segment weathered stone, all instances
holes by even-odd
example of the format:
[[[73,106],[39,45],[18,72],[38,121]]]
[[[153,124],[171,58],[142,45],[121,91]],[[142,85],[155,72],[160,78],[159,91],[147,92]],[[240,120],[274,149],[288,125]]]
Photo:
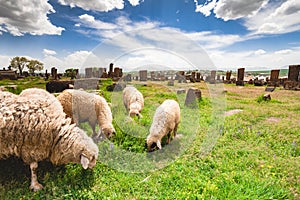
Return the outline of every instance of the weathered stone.
[[[236,85],[239,86],[244,86],[244,74],[245,68],[239,68],[238,71]]]
[[[147,70],[140,70],[139,73],[140,81],[147,81]]]
[[[299,81],[299,77],[300,65],[291,65],[289,66],[288,79],[290,81],[297,81],[295,82]]]
[[[270,101],[271,99],[271,98],[270,94],[264,94],[263,99],[265,101]]]
[[[178,96],[179,94],[183,94],[187,92],[186,91],[185,89],[178,89],[177,92]]]
[[[116,91],[122,91],[126,86],[126,84],[117,83],[119,84],[113,83],[112,85],[108,85],[106,88],[106,90],[111,92]]]
[[[195,88],[190,88],[187,93],[185,101],[185,106],[193,107],[197,106],[197,102],[201,99],[201,91],[199,89]]]
[[[167,84],[169,86],[174,86],[174,80],[169,80]]]

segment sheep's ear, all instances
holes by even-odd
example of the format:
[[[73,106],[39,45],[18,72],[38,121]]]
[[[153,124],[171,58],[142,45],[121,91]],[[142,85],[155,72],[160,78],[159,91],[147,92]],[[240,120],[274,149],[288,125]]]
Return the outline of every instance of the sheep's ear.
[[[161,143],[158,139],[157,141],[157,147],[160,149],[162,149]]]
[[[89,162],[88,158],[84,157],[86,156],[81,155],[81,164],[84,169],[87,169],[89,164]]]
[[[138,114],[139,118],[143,118],[143,117],[140,113]]]

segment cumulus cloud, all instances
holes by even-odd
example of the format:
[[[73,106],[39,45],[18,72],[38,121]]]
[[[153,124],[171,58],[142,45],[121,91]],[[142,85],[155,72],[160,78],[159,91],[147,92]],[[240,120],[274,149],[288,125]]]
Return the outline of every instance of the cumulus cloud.
[[[245,25],[251,32],[251,34],[280,34],[292,32],[300,30],[300,1],[296,0],[291,0],[281,3],[277,3],[271,4],[265,9],[261,12],[257,13],[257,15],[251,17],[245,20]]]
[[[90,1],[82,0],[58,0],[58,2],[62,5],[66,6],[70,6],[72,8],[76,7],[81,8],[88,11],[92,10],[95,11],[106,12],[110,11],[114,9],[123,9],[124,7],[124,0],[93,0],[95,1],[88,0]],[[132,6],[136,6],[140,4],[144,0],[128,0],[129,2]]]
[[[56,55],[56,51],[51,50],[47,49],[43,49],[43,54],[46,56],[52,55]]]
[[[266,54],[266,51],[262,49],[260,49],[256,51],[253,53],[256,55],[261,55]]]
[[[211,15],[211,11],[213,10],[216,5],[217,0],[216,2],[216,0],[211,1],[207,1],[203,4],[198,5],[198,1],[196,0],[195,0],[196,6],[196,10],[194,11],[199,12],[201,13],[207,17]]]
[[[214,12],[217,18],[221,18],[225,21],[229,20],[233,20],[254,15],[261,9],[266,5],[269,0],[247,0],[249,1],[241,0],[208,0],[203,4],[199,4],[198,0],[194,0],[196,4],[196,12],[200,12],[206,16],[210,15],[212,11]]]
[[[140,4],[140,2],[143,2],[143,0],[128,0],[132,6],[136,6]]]
[[[43,0],[26,0],[18,1],[8,0],[0,1],[0,32],[8,32],[15,36],[21,36],[27,33],[33,35],[41,35],[45,34],[54,35],[60,35],[64,28],[53,25],[48,18],[47,14],[55,13],[55,11],[51,5],[47,1]]]
[[[276,1],[264,0],[247,0],[249,1],[241,0],[206,0],[204,4],[199,4],[199,0],[194,0],[196,7],[195,11],[201,13],[205,16],[210,16],[212,12],[216,15],[214,16],[225,21],[232,20],[243,19],[242,24],[250,31],[250,35],[275,34],[280,34],[292,32],[300,30],[300,1],[296,0],[292,0],[284,1],[280,0]]]

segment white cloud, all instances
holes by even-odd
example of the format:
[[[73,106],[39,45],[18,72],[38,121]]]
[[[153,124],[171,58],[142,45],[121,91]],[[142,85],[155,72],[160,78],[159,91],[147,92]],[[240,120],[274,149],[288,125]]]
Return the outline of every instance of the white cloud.
[[[196,12],[200,12],[206,16],[210,15],[212,11],[214,12],[217,18],[221,18],[225,21],[229,20],[233,20],[245,17],[253,16],[254,15],[261,9],[266,5],[269,0],[246,0],[248,1],[242,0],[208,0],[203,4],[199,4],[198,0],[193,0],[196,4]]]
[[[252,33],[250,34],[280,34],[292,32],[300,30],[300,1],[296,0],[291,0],[278,4],[270,4],[267,8],[253,16],[245,20],[245,25]]]
[[[107,12],[114,9],[123,9],[124,7],[124,1],[122,0],[59,0],[58,2],[63,5],[70,6],[71,8],[76,7],[78,7],[88,11],[91,10],[97,11],[101,11]]]
[[[140,1],[142,2],[143,0],[128,0],[132,6],[136,6],[140,4]]]
[[[61,5],[70,6],[71,8],[76,7],[78,7],[88,11],[92,10],[95,11],[106,12],[110,11],[114,9],[123,9],[124,7],[124,0],[58,0],[58,1]],[[144,0],[128,0],[129,2],[132,6],[136,6],[140,4]]]
[[[280,55],[288,54],[292,53],[292,50],[290,49],[282,49],[284,50],[280,50],[273,53],[278,54],[282,54]]]
[[[207,17],[211,15],[211,11],[213,10],[216,5],[217,0],[216,2],[216,0],[211,1],[207,1],[202,5],[198,5],[198,1],[196,0],[195,0],[196,6],[196,10],[194,11],[199,12],[203,14]]]
[[[108,29],[108,30],[117,28],[117,25],[111,23],[107,23],[100,20],[95,20],[95,18],[93,16],[86,14],[79,16],[79,18],[81,21],[81,23],[87,27],[97,29]]]
[[[56,55],[56,51],[51,50],[47,49],[43,49],[43,53],[45,56],[52,55]]]
[[[256,51],[253,53],[256,55],[261,55],[266,54],[266,51],[262,49],[260,49]]]
[[[45,34],[54,35],[60,35],[64,28],[53,25],[49,20],[47,15],[56,12],[53,8],[47,1],[43,0],[26,0],[18,1],[8,0],[0,1],[0,32],[8,32],[15,36],[21,36],[27,33],[34,35],[41,35]]]
[[[283,1],[279,0],[277,1],[265,0],[247,0],[249,1],[241,0],[206,0],[204,4],[199,4],[199,0],[194,0],[196,7],[195,11],[201,13],[206,16],[210,16],[212,12],[214,13],[216,18],[224,19],[222,20],[226,21],[231,20],[243,19],[242,24],[250,31],[250,35],[273,34],[280,34],[292,32],[300,30],[300,0],[294,0]]]

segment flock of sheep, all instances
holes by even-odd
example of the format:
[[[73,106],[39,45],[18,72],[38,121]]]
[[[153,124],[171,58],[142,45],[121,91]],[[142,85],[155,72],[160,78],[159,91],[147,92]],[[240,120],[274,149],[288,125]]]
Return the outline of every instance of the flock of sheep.
[[[30,188],[36,191],[42,189],[43,186],[37,181],[37,170],[39,161],[47,160],[56,165],[71,163],[76,163],[81,164],[84,169],[91,168],[95,166],[98,155],[98,148],[95,143],[103,136],[110,138],[116,133],[112,123],[113,118],[110,106],[104,98],[98,95],[79,90],[68,89],[62,92],[57,98],[53,95],[44,90],[35,88],[23,90],[18,96],[9,92],[0,91],[0,160],[13,156],[21,158],[24,162],[30,166],[31,172],[31,183]],[[166,135],[168,144],[172,136],[175,137],[180,119],[180,108],[177,102],[173,100],[165,100],[156,110],[153,119],[149,134],[146,140],[148,151],[152,151],[162,148],[161,143],[162,138]],[[130,117],[136,116],[142,117],[141,112],[144,106],[144,99],[142,94],[133,86],[127,86],[123,91],[123,102],[127,112]],[[77,125],[81,122],[88,122],[93,131],[91,138],[81,129]],[[96,124],[99,124],[99,131],[96,133]]]

